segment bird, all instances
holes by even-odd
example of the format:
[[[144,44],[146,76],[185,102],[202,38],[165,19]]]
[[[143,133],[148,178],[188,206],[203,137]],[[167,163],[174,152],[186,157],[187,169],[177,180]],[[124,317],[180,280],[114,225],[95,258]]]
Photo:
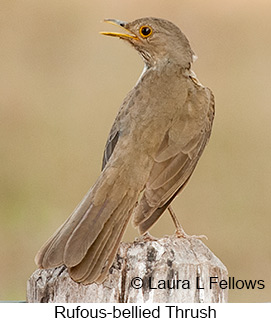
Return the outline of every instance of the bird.
[[[215,111],[214,95],[210,89],[202,85],[191,68],[196,57],[186,36],[174,23],[162,18],[147,17],[137,19],[131,22],[126,22],[115,19],[105,19],[105,22],[118,26],[122,32],[100,32],[104,35],[118,38],[130,44],[142,57],[144,64],[144,69],[137,83],[127,95],[120,107],[110,132],[105,146],[102,163],[102,170],[98,178],[79,204],[68,218],[60,227],[45,243],[37,253],[35,261],[39,268],[53,268],[63,265],[67,267],[70,276],[74,281],[85,285],[93,283],[102,284],[107,277],[130,218],[140,234],[146,234],[167,208],[172,210],[170,205],[174,198],[181,193],[189,180],[210,137]]]

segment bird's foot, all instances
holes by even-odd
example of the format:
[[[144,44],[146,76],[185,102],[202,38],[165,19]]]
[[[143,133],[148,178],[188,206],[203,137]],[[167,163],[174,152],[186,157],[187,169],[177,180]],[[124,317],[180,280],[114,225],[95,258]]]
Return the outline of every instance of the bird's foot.
[[[170,207],[169,205],[168,210],[172,218],[174,224],[176,228],[175,234],[178,238],[193,239],[193,238],[198,239],[202,239],[204,238],[208,240],[207,236],[203,235],[190,235],[186,234],[179,221],[176,215],[171,206]]]
[[[183,228],[181,227],[183,226],[178,226],[178,227],[175,232],[175,234],[178,238],[191,239],[201,239],[206,238],[204,239],[208,240],[207,236],[203,235],[189,235],[186,233],[185,232]]]
[[[147,231],[148,232],[146,232],[139,238],[136,239],[139,241],[147,242],[150,241],[156,241],[159,239],[153,236]]]

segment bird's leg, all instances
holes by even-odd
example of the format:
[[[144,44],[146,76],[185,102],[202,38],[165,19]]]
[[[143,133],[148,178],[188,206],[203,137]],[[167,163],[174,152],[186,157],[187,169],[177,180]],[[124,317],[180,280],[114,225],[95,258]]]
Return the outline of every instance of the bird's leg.
[[[200,236],[195,235],[189,236],[191,235],[186,234],[183,228],[178,220],[178,219],[171,205],[169,205],[168,208],[168,210],[170,214],[174,224],[176,228],[176,229],[175,233],[177,237],[182,238],[180,237],[188,239],[193,238],[201,239],[202,238],[209,239],[204,235],[198,235]]]
[[[175,234],[176,234],[178,238],[179,237],[187,238],[188,236],[185,232],[178,219],[172,207],[172,206],[169,205],[168,208],[168,210],[172,219],[176,229]]]

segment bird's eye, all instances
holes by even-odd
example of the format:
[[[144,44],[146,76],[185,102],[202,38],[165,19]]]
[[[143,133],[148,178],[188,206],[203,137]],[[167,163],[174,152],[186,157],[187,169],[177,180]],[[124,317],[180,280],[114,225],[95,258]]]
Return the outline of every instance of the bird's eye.
[[[141,26],[140,30],[139,31],[141,36],[145,38],[151,35],[152,33],[152,28],[149,26]]]

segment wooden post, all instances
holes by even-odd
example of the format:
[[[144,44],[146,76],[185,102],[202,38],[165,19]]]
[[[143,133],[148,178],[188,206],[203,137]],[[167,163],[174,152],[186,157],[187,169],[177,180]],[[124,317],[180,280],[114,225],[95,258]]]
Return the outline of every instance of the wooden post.
[[[101,285],[93,284],[85,286],[72,281],[64,266],[46,270],[36,270],[29,279],[27,285],[27,302],[50,302],[54,303],[61,302],[86,302],[93,303],[97,302],[112,303],[142,303],[149,302],[180,303],[191,302],[195,303],[218,302],[227,302],[227,290],[219,287],[218,281],[227,280],[227,269],[222,263],[204,244],[201,240],[195,238],[185,239],[174,236],[168,236],[160,239],[147,241],[137,240],[132,243],[121,243],[117,256],[106,281]]]

